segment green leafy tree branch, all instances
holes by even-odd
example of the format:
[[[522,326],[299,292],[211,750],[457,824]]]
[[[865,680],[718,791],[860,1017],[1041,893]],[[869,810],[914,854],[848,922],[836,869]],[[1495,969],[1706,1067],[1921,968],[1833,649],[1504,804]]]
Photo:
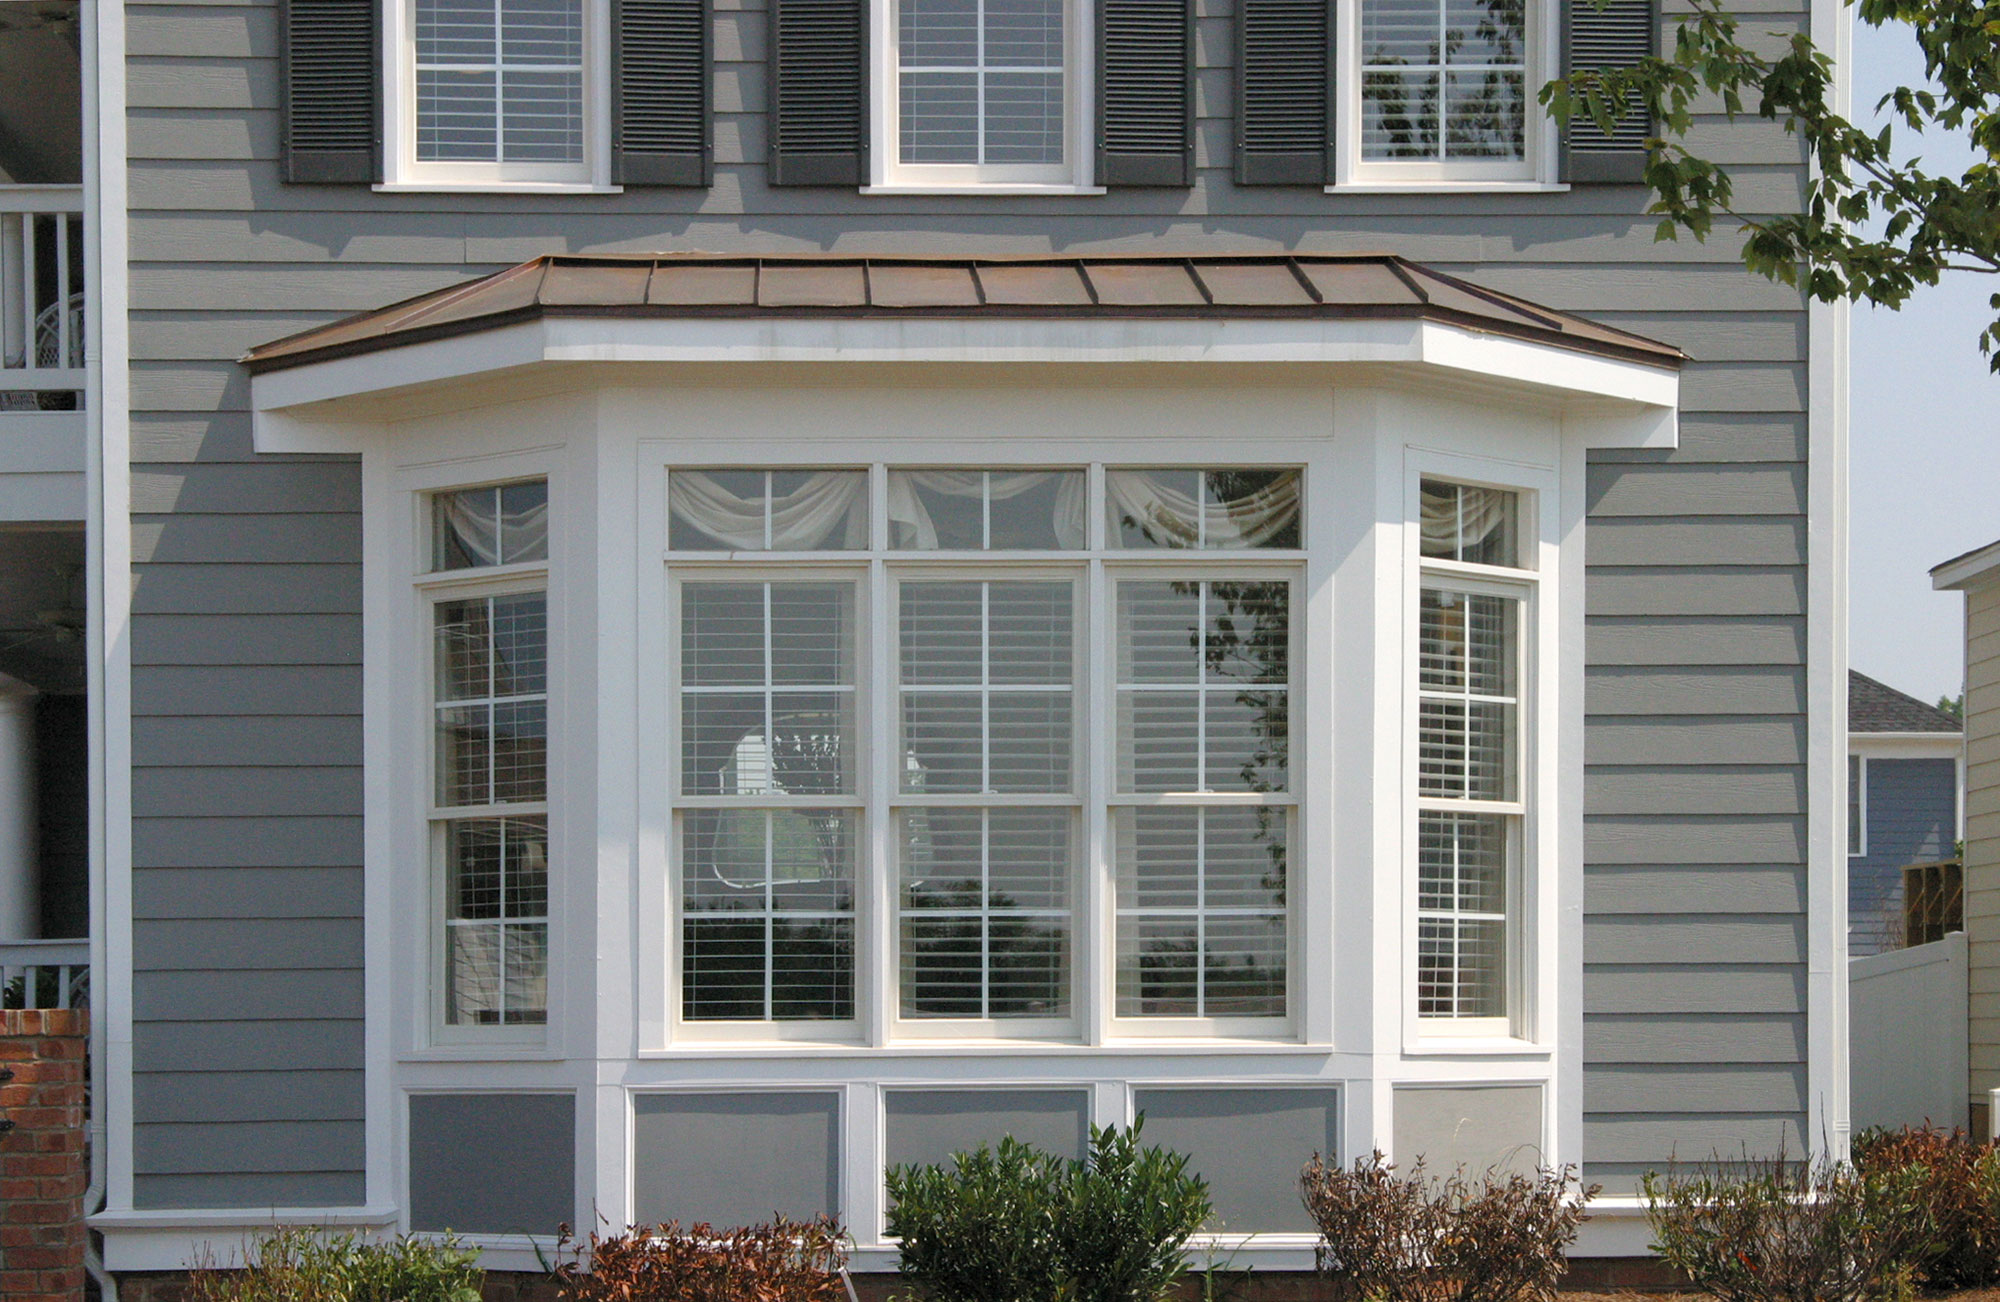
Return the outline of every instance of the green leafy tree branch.
[[[1671,55],[1649,57],[1629,69],[1580,69],[1541,88],[1540,101],[1560,124],[1584,114],[1607,133],[1625,112],[1648,110],[1655,125],[1644,176],[1656,199],[1647,211],[1662,216],[1655,239],[1706,238],[1719,217],[1739,225],[1745,236],[1742,258],[1749,269],[1829,302],[1847,299],[1897,308],[1921,285],[1935,285],[1946,270],[2000,274],[2000,0],[1849,0],[1862,21],[1874,26],[1907,23],[1923,52],[1929,85],[1897,87],[1878,102],[1890,120],[1872,134],[1836,111],[1833,60],[1804,33],[1786,34],[1781,52],[1761,53],[1746,44],[1737,19],[1720,0],[1690,0],[1691,11],[1676,15]],[[1716,103],[1734,120],[1748,107],[1803,140],[1814,163],[1797,212],[1770,215],[1739,212],[1729,171],[1685,146],[1699,103]],[[1898,125],[1914,135],[1949,136],[1970,144],[1976,159],[1960,176],[1928,168],[1913,154],[1898,161]],[[1988,299],[1995,315],[1978,340],[1994,371],[2000,372],[2000,291]]]

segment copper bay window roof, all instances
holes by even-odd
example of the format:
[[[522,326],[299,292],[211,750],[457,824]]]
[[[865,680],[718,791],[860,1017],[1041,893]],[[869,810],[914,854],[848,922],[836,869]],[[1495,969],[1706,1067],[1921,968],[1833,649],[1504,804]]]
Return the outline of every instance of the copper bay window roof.
[[[1481,287],[1390,254],[1282,254],[1171,256],[893,257],[835,255],[773,256],[662,254],[544,256],[470,282],[350,317],[257,347],[240,360],[253,372],[266,372],[526,322],[554,318],[649,319],[746,318],[1280,319],[1421,320],[1670,369],[1685,360],[1679,349]]]

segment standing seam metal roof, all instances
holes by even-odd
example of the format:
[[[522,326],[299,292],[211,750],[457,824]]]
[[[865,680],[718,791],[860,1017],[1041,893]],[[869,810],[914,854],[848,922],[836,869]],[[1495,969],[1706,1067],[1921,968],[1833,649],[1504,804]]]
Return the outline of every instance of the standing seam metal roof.
[[[1146,256],[977,258],[664,254],[589,256],[553,255],[262,345],[240,359],[254,372],[270,371],[550,317],[652,318],[785,317],[1422,319],[1665,368],[1677,368],[1685,357],[1678,349],[1457,279],[1391,254]]]

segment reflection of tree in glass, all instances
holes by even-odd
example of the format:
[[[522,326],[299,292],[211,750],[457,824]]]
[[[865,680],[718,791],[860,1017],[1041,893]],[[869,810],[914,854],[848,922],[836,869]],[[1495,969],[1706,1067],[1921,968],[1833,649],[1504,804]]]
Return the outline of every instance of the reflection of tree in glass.
[[[780,1019],[852,1019],[852,922],[846,918],[797,919],[726,916],[734,911],[758,907],[753,900],[741,899],[722,903],[715,913],[690,916],[685,925],[684,981],[687,986],[687,1016],[700,1020],[764,1020],[764,974],[768,946],[771,964],[771,1016]],[[842,894],[832,908],[852,909],[851,897]]]
[[[1013,915],[1018,903],[1003,891],[988,892],[986,919],[979,917],[981,890],[978,881],[919,883],[905,887],[905,956],[907,1010],[920,1015],[977,1017],[1058,1016],[1066,1014],[1066,933],[1053,920]],[[929,918],[921,915],[928,910],[952,910],[952,916]],[[981,1007],[982,963],[987,974],[985,1008]]]
[[[1223,955],[1211,952],[1202,959],[1206,1007],[1197,1008],[1196,939],[1191,933],[1171,938],[1159,938],[1146,943],[1139,959],[1139,995],[1144,1015],[1189,1016],[1266,1016],[1284,1012],[1286,993],[1285,966],[1261,964],[1250,954]]]
[[[1209,599],[1220,606],[1221,614],[1211,614],[1207,630],[1190,630],[1190,644],[1197,646],[1209,675],[1246,682],[1234,699],[1251,711],[1258,746],[1239,768],[1245,790],[1267,794],[1287,789],[1289,762],[1289,690],[1258,690],[1257,683],[1289,688],[1290,584],[1282,582],[1210,582]],[[1259,832],[1271,864],[1261,882],[1281,905],[1284,901],[1287,845],[1284,830],[1285,808],[1260,805],[1256,810]],[[1194,594],[1197,584],[1175,584],[1177,592]]]

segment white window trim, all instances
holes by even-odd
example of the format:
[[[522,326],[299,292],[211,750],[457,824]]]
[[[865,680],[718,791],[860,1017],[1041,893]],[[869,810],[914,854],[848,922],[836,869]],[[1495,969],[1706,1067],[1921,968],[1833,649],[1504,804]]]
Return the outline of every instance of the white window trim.
[[[473,193],[617,193],[619,188],[611,184],[610,59],[609,0],[584,0],[583,57],[584,159],[576,163],[421,162],[417,156],[415,0],[384,0],[383,45],[383,181],[373,188],[382,193],[414,193],[449,191]]]
[[[1561,63],[1561,26],[1552,0],[1525,0],[1527,66],[1524,75],[1524,157],[1518,161],[1459,162],[1365,161],[1360,151],[1363,115],[1361,59],[1361,0],[1338,0],[1335,60],[1331,73],[1336,83],[1335,175],[1327,193],[1561,192],[1570,188],[1558,181],[1559,129],[1537,103],[1539,87]]]
[[[1107,193],[1104,187],[1093,184],[1094,148],[1094,0],[1065,0],[1065,159],[1058,165],[970,165],[904,164],[900,157],[900,68],[897,0],[875,0],[871,6],[870,175],[862,194],[903,195],[975,193],[994,196],[1087,195]]]
[[[1559,721],[1543,717],[1559,698],[1558,595],[1547,583],[1558,571],[1558,475],[1536,469],[1413,448],[1406,452],[1404,475],[1401,696],[1405,704],[1398,783],[1404,795],[1401,983],[1405,1051],[1417,1054],[1503,1054],[1547,1048],[1552,1044],[1556,968],[1557,828],[1564,815],[1557,802]],[[1421,592],[1431,583],[1518,600],[1517,800],[1505,802],[1433,799],[1418,793],[1419,616]],[[1429,809],[1468,813],[1495,812],[1510,818],[1507,947],[1507,1014],[1490,1018],[1442,1018],[1419,1014],[1419,816]],[[1522,566],[1510,568],[1421,556],[1421,483],[1430,478],[1518,494],[1517,539]]]

